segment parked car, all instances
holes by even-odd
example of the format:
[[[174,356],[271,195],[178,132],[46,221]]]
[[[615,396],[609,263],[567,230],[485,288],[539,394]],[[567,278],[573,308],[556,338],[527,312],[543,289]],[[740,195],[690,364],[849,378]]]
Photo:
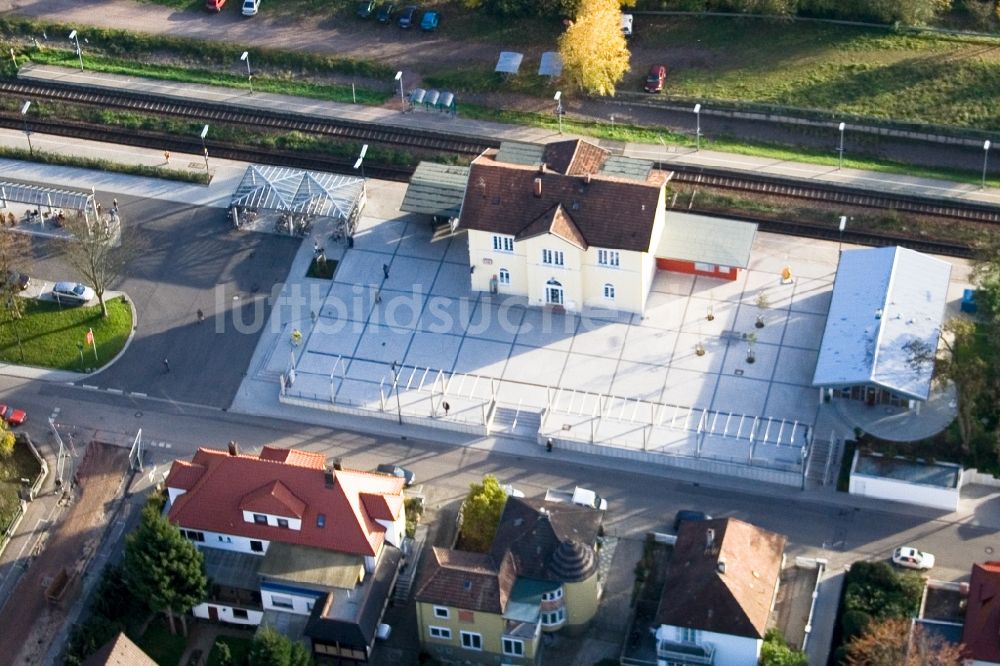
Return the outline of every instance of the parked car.
[[[384,2],[380,7],[377,14],[377,18],[378,22],[385,24],[389,23],[395,11],[395,5],[391,2]]]
[[[244,0],[242,7],[242,14],[245,16],[253,16],[257,14],[259,9],[260,3],[261,0]]]
[[[627,38],[631,37],[633,33],[633,14],[621,14],[621,27],[623,35]]]
[[[415,480],[415,475],[412,471],[393,464],[379,464],[376,469],[377,472],[403,478],[405,486],[411,486]]]
[[[675,516],[674,526],[674,530],[678,531],[682,523],[688,521],[697,521],[712,520],[711,516],[703,512],[694,510],[679,510]]]
[[[357,6],[356,13],[360,18],[367,19],[371,17],[375,10],[376,0],[362,0]]]
[[[53,286],[52,291],[53,298],[60,303],[80,304],[84,304],[92,300],[95,296],[94,290],[80,283],[66,282],[58,282]]]
[[[404,8],[399,15],[398,24],[400,28],[407,29],[411,27],[416,16],[417,8],[411,5]]]
[[[216,12],[221,12],[225,4],[226,0],[205,0],[204,6],[207,11]]]
[[[525,497],[525,493],[522,491],[516,488],[511,484],[505,484],[501,486],[508,497],[523,498]]]
[[[929,570],[935,565],[935,557],[933,554],[921,551],[913,547],[904,546],[896,549],[892,556],[892,562],[899,566],[919,570]]]
[[[424,12],[420,25],[421,30],[430,32],[436,30],[439,24],[440,16],[439,12],[432,10]]]
[[[23,410],[14,408],[7,405],[0,404],[0,416],[5,422],[11,426],[18,426],[24,423],[27,417],[26,412]]]
[[[30,277],[26,274],[13,271],[8,271],[5,276],[4,281],[5,286],[14,290],[23,291],[30,285]]]
[[[658,93],[662,91],[665,85],[666,69],[665,65],[653,65],[650,69],[644,87],[644,91],[652,93]]]

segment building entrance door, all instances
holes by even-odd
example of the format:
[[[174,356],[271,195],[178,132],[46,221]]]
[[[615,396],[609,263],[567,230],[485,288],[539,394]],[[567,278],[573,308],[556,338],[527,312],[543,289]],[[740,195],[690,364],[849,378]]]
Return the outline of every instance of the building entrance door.
[[[563,305],[564,299],[564,294],[562,286],[559,282],[553,279],[546,282],[545,294],[546,304],[553,305]]]

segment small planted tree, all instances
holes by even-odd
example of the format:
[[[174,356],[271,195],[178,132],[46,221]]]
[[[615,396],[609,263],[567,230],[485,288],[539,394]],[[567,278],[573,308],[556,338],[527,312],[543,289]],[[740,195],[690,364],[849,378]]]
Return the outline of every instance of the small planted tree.
[[[461,544],[464,550],[479,552],[487,552],[492,544],[507,497],[506,493],[496,478],[491,475],[485,475],[481,483],[470,484],[470,491],[463,505],[462,511]]]
[[[139,249],[134,237],[125,235],[122,231],[120,219],[117,214],[106,220],[89,220],[82,214],[77,213],[67,217],[63,226],[72,236],[62,243],[64,255],[69,264],[73,266],[94,290],[101,307],[102,317],[108,317],[108,312],[104,297],[106,290],[121,277],[126,267],[138,253]]]
[[[757,335],[752,332],[746,334],[747,345],[746,358],[746,362],[751,364],[755,362],[755,353],[754,346],[757,341]]]
[[[765,324],[764,319],[764,312],[770,305],[769,299],[765,291],[760,291],[756,297],[755,304],[758,309],[755,325],[756,328],[763,328]]]

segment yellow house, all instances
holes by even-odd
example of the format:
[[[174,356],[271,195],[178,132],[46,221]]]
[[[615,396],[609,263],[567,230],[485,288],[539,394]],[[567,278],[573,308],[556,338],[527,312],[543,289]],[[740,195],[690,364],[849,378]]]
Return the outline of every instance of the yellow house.
[[[654,169],[652,162],[613,155],[608,151],[581,140],[555,142],[544,146],[504,142],[498,150],[489,149],[472,162],[457,225],[468,232],[472,290],[527,297],[529,304],[578,311],[591,307],[642,313],[656,269],[655,252],[663,232],[665,212],[665,186],[671,174]]]
[[[445,663],[518,664],[541,664],[541,634],[558,631],[572,633],[584,629],[596,613],[602,591],[596,546],[602,511],[570,504],[510,497],[507,501],[489,554],[433,548],[420,571],[415,596],[422,649]]]

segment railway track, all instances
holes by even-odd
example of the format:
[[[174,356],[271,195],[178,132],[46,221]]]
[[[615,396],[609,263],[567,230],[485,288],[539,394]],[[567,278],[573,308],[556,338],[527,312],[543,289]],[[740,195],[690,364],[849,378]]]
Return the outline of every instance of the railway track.
[[[477,155],[487,148],[499,147],[499,140],[445,134],[429,130],[384,126],[348,120],[319,118],[278,111],[241,109],[214,102],[179,101],[146,94],[133,95],[114,91],[68,87],[20,81],[0,80],[0,93],[53,102],[68,103],[273,130],[317,134],[345,141],[362,142],[465,157]],[[921,196],[885,193],[835,184],[711,168],[660,163],[656,166],[674,172],[674,182],[692,186],[848,206],[878,209],[992,225],[1000,223],[1000,207],[974,202],[947,201]],[[185,153],[201,153],[201,138],[38,117],[30,122],[33,130],[52,134]],[[790,234],[872,245],[895,243],[917,249],[956,256],[970,256],[971,250],[965,245],[853,231],[841,236],[836,230],[814,225],[747,217],[738,213],[734,216],[757,222],[761,229]],[[209,140],[207,144],[212,157],[309,169],[351,173],[354,160],[330,155],[254,147]],[[366,163],[366,174],[377,178],[406,182],[414,167]],[[0,126],[22,130],[23,118],[17,112],[0,113]]]

